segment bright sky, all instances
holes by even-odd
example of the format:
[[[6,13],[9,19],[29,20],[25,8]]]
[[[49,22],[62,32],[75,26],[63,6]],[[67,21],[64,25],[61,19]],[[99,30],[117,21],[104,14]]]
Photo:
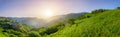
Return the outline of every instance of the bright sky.
[[[112,9],[116,7],[120,6],[120,0],[0,0],[0,16],[15,17],[24,17],[28,16],[29,17],[35,17],[44,16],[42,17],[47,16],[51,17],[50,16],[65,14],[72,13],[84,12],[88,12],[95,9],[102,9],[100,8],[107,9]]]

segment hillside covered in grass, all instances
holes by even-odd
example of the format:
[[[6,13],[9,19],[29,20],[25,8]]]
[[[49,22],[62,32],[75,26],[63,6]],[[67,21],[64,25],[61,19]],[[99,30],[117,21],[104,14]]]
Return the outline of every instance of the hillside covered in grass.
[[[97,12],[93,11],[93,13],[87,14],[85,15],[90,17],[88,18],[83,19],[77,18],[74,22],[76,23],[72,24],[68,24],[73,26],[67,26],[62,30],[60,30],[57,32],[48,36],[49,37],[120,37],[120,10],[104,10],[106,11],[99,12],[95,11]]]

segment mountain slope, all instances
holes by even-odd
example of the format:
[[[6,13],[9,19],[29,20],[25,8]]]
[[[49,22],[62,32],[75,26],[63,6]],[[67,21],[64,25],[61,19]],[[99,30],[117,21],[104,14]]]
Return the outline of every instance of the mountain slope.
[[[109,10],[111,11],[106,11],[96,15],[97,16],[92,16],[92,17],[81,20],[76,20],[74,25],[70,26],[66,26],[64,29],[57,32],[48,36],[49,37],[120,37],[120,10]]]
[[[64,15],[59,15],[48,18],[47,17],[47,21],[45,18],[45,20],[41,18],[29,17],[20,17],[22,18],[14,17],[8,17],[8,19],[10,19],[16,22],[19,22],[24,24],[31,25],[31,26],[39,28],[40,27],[45,27],[49,25],[56,24],[54,23],[62,22],[66,21],[67,18],[76,18],[82,15],[86,14],[86,12],[81,12],[83,13],[72,13]]]
[[[2,29],[3,28],[0,28],[0,37],[7,37],[3,34]]]
[[[21,34],[23,34],[27,32],[28,32],[27,28],[20,23],[16,22],[14,22],[6,17],[0,17],[0,37],[16,37],[20,36],[18,37],[25,36]]]

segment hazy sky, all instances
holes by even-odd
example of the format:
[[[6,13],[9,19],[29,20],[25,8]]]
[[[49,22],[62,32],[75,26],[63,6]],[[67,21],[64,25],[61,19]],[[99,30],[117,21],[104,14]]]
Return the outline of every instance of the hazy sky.
[[[0,16],[6,16],[15,17],[13,16],[17,17],[22,16],[20,17],[27,16],[42,16],[42,14],[46,11],[51,10],[52,13],[54,13],[54,15],[57,15],[71,13],[84,12],[88,12],[95,9],[114,9],[116,7],[120,6],[120,0],[0,0]]]

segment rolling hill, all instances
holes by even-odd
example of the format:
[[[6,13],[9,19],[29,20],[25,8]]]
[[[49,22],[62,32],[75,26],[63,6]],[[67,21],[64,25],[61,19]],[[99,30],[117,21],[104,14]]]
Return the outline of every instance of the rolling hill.
[[[106,11],[96,14],[89,14],[92,16],[89,18],[84,18],[86,19],[79,20],[79,18],[73,22],[75,22],[76,23],[71,25],[73,26],[67,26],[62,30],[57,31],[57,32],[47,36],[50,37],[120,37],[120,10],[108,10],[110,11]]]

